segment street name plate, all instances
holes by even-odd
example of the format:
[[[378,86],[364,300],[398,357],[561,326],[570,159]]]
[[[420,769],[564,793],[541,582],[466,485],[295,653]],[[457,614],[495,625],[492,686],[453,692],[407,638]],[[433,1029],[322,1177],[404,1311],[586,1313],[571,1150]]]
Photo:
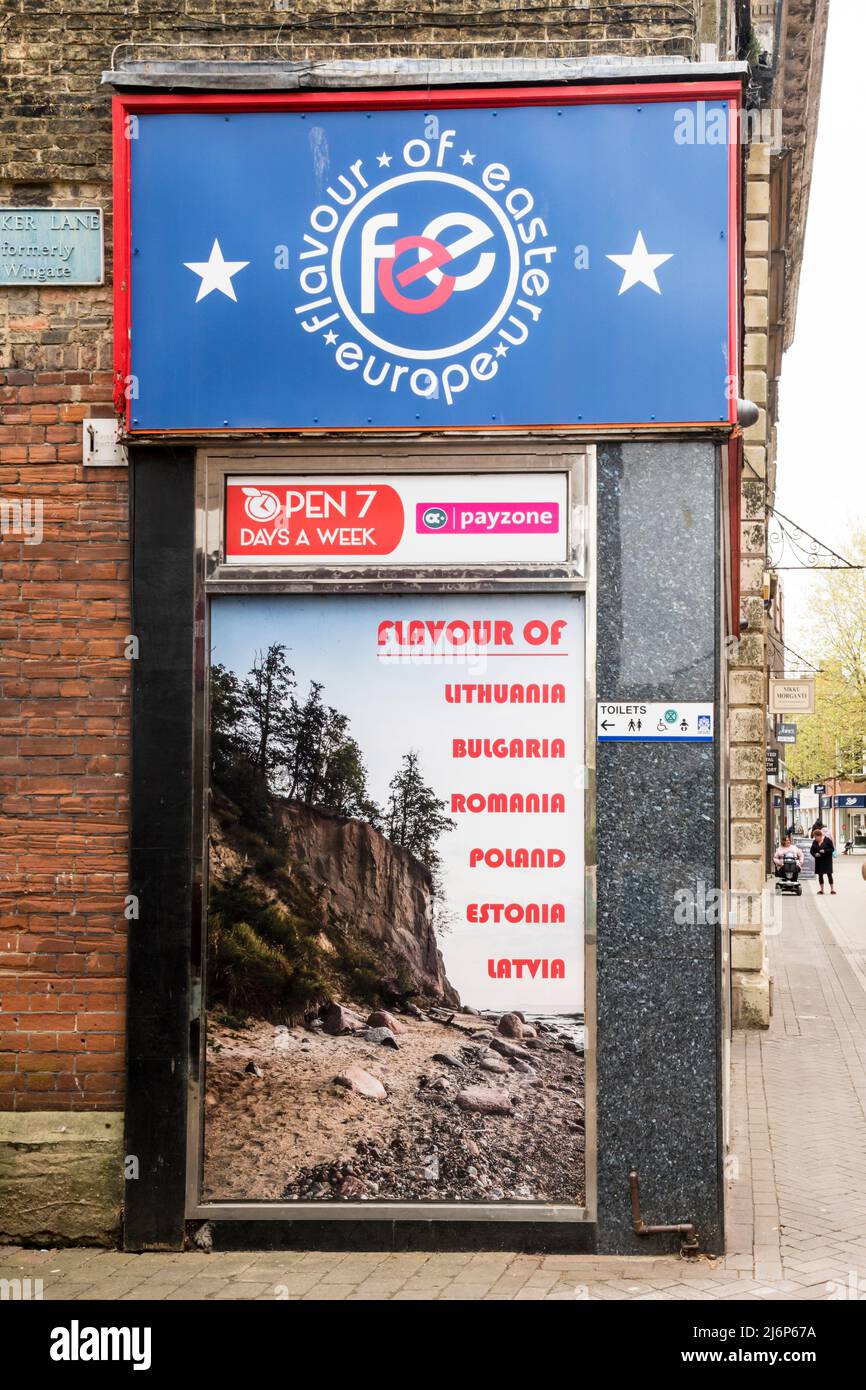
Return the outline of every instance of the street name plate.
[[[597,741],[641,741],[712,742],[714,735],[714,715],[713,704],[709,702],[651,702],[629,701],[612,703],[599,701],[597,707]]]
[[[67,286],[104,283],[102,209],[83,207],[22,207],[0,206],[0,287],[40,285]]]

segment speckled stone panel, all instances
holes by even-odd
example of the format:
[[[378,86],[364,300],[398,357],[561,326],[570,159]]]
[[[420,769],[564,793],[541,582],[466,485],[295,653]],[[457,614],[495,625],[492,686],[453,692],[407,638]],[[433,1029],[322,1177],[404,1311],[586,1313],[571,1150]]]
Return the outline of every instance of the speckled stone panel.
[[[677,1247],[676,1237],[636,1238],[631,1230],[628,1176],[631,1167],[639,1170],[644,1221],[654,1224],[696,1222],[703,1249],[721,1249],[719,927],[716,921],[720,800],[716,745],[601,743],[597,749],[598,902],[597,906],[599,1250],[647,1254]],[[599,560],[597,694],[602,701],[717,699],[717,467],[714,447],[705,442],[614,443],[599,449],[598,478]]]

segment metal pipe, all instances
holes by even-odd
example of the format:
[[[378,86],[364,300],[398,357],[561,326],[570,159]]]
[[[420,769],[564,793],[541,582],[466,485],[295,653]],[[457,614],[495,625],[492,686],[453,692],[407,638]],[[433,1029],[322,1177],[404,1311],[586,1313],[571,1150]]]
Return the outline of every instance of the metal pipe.
[[[676,1234],[682,1236],[681,1254],[686,1255],[697,1253],[699,1246],[697,1229],[694,1223],[647,1225],[642,1218],[640,1202],[640,1179],[637,1170],[632,1170],[629,1175],[632,1217],[632,1227],[636,1236],[643,1237],[665,1234]]]

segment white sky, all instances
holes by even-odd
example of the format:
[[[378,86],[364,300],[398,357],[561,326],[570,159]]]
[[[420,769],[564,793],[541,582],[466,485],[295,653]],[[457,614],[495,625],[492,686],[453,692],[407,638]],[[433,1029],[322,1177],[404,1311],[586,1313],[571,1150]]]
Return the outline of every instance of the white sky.
[[[855,247],[861,235],[866,204],[864,149],[866,145],[866,107],[857,79],[852,76],[851,57],[866,46],[866,0],[831,0],[816,150],[794,342],[783,361],[778,432],[778,472],[776,502],[780,510],[845,556],[845,541],[854,527],[866,523],[863,412],[866,390],[863,327],[866,316],[866,278],[857,268]],[[783,576],[786,611],[786,642],[808,656],[808,606],[813,584],[809,573],[789,572]]]

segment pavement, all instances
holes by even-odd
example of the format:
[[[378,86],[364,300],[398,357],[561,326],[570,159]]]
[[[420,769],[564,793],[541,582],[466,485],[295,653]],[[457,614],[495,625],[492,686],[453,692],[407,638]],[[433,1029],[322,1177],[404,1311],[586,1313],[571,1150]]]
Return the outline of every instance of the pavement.
[[[866,886],[860,874],[863,856],[836,859],[838,896],[817,898],[815,881],[805,883],[803,898],[787,897],[781,905],[780,930],[768,939],[775,1008],[769,1032],[734,1034],[732,1054],[730,1150],[727,1161],[728,1254],[717,1260],[650,1256],[630,1258],[499,1253],[234,1253],[130,1254],[92,1249],[26,1250],[10,1247],[0,1250],[0,1278],[36,1281],[45,1300],[499,1300],[692,1300],[801,1301],[866,1298]]]

